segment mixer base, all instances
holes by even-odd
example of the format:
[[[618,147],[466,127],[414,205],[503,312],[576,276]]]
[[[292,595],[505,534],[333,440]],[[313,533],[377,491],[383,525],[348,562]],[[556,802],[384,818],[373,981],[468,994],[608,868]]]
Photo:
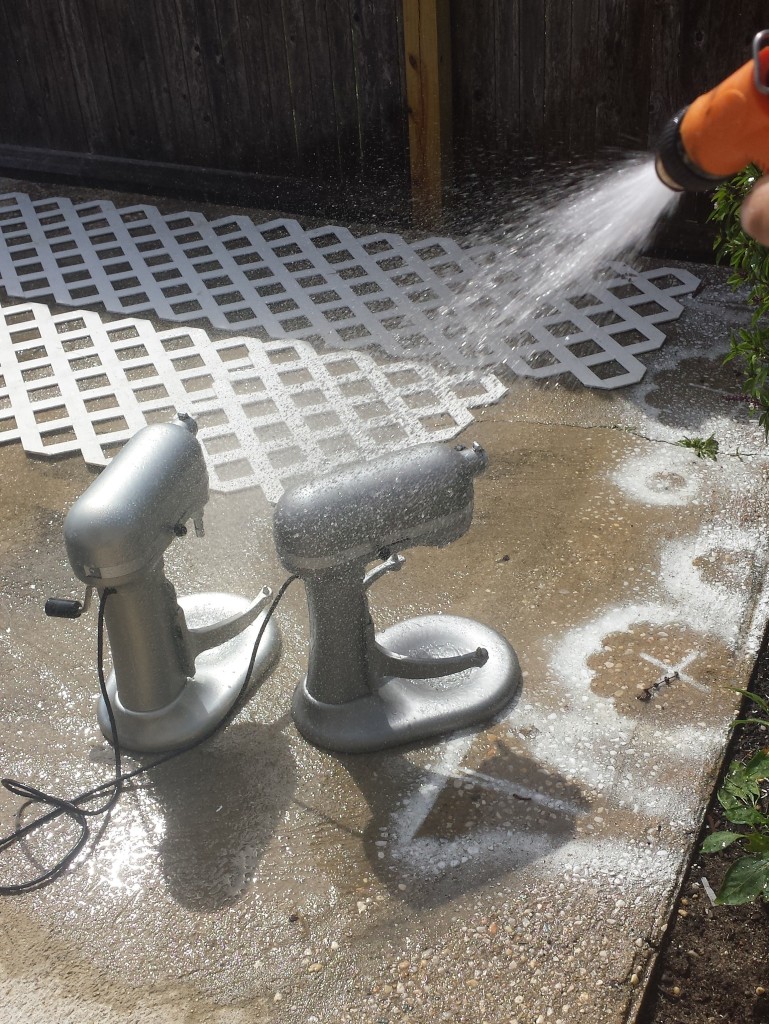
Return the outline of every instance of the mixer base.
[[[521,672],[515,651],[498,632],[473,620],[449,615],[427,615],[398,623],[377,636],[378,644],[397,655],[422,659],[456,656],[479,647],[486,648],[489,656],[485,664],[433,679],[411,680],[388,675],[370,681],[371,695],[336,704],[319,702],[308,691],[306,678],[295,690],[292,709],[295,723],[302,735],[317,746],[344,753],[364,753],[401,745],[477,724],[492,717],[515,697],[521,685]]]
[[[107,690],[114,714],[121,748],[136,752],[164,752],[184,747],[212,733],[234,705],[242,689],[252,650],[264,618],[264,611],[252,624],[231,640],[197,655],[195,676],[189,679],[179,695],[168,705],[152,711],[131,711],[122,705],[113,672],[107,681]],[[242,597],[220,593],[206,593],[180,598],[179,603],[190,627],[201,627],[246,610],[251,602]],[[278,657],[280,646],[279,633],[272,620],[266,628],[255,660],[252,681],[266,673]],[[112,733],[103,697],[99,698],[97,713],[99,725],[105,737],[112,743]]]

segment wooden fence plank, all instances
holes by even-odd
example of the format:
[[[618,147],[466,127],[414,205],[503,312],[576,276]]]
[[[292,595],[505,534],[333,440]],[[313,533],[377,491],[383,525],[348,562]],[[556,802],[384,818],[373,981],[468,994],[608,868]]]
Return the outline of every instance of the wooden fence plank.
[[[595,90],[596,70],[597,0],[572,0],[571,21],[571,48],[568,75],[571,91],[570,117],[567,150],[570,154],[592,154],[595,148],[597,99]]]
[[[230,0],[218,0],[217,4],[206,0],[192,0],[201,73],[206,82],[210,105],[213,131],[216,141],[216,161],[212,166],[228,166],[238,170],[248,165],[244,154],[249,137],[242,127],[250,121],[248,95],[238,88],[237,53],[232,41],[234,33],[238,37],[236,15]]]
[[[628,0],[622,25],[623,41],[623,58],[620,64],[617,87],[620,101],[620,133],[613,145],[635,150],[646,149],[649,135],[649,96],[651,77],[651,66],[650,55],[652,42],[653,8],[646,0]]]
[[[350,7],[349,0],[326,0],[325,11],[336,125],[337,144],[340,163],[340,172],[345,179],[360,175],[362,164],[362,141],[361,137],[362,117],[359,107],[356,80]]]
[[[264,40],[264,52],[266,76],[269,86],[273,125],[276,133],[277,149],[279,153],[284,174],[301,174],[302,170],[298,156],[298,138],[286,47],[285,30],[281,0],[256,0],[261,18],[261,28]]]
[[[648,134],[649,109],[648,104],[651,76],[651,35],[654,6],[643,0],[597,0],[596,15],[596,34],[593,59],[596,112],[596,147],[604,147],[637,149],[644,147]]]
[[[75,148],[84,146],[86,142],[85,131],[77,95],[72,83],[68,54],[62,47],[58,7],[49,9],[43,0],[25,0],[22,10],[24,15],[20,18],[18,10],[9,10],[9,20],[18,19],[17,52],[24,54],[34,70],[34,78],[46,126],[46,143],[54,148],[71,139]]]
[[[283,0],[283,12],[286,48],[299,163],[305,167],[310,177],[323,176],[329,169],[327,151],[323,145],[321,121],[324,115],[328,118],[328,93],[324,89],[319,93],[316,88],[317,82],[311,71],[311,56],[308,44],[305,15],[305,0]],[[313,60],[317,61],[320,55],[312,54]]]
[[[121,0],[112,7],[108,16],[104,16],[103,3],[92,4],[93,16],[98,25],[120,126],[124,146],[121,155],[139,159],[150,159],[159,147],[160,129],[155,112],[152,92],[148,84],[142,27],[137,19],[131,0]]]
[[[79,19],[83,36],[83,45],[89,52],[89,66],[95,78],[94,91],[105,113],[104,118],[111,128],[113,150],[111,155],[122,156],[136,156],[136,140],[140,131],[131,93],[126,84],[121,52],[114,53],[114,46],[122,47],[121,20],[118,14],[112,10],[113,18],[104,18],[101,0],[78,0]],[[74,145],[62,148],[78,149]]]
[[[245,129],[252,142],[254,169],[261,173],[270,174],[278,173],[285,165],[286,137],[293,146],[293,130],[283,121],[279,123],[273,112],[269,75],[265,50],[266,45],[261,16],[259,0],[236,0],[240,38],[240,46],[244,64],[244,76],[248,92],[252,119]]]
[[[545,0],[529,0],[521,6],[519,23],[520,43],[520,74],[521,142],[525,152],[532,155],[540,154],[544,151],[545,95],[544,85],[546,76],[545,55]]]
[[[185,153],[188,159],[195,159],[195,135],[183,62],[180,52],[180,38],[174,10],[167,0],[141,0],[131,13],[132,31],[138,36],[142,49],[142,71],[155,117],[157,150],[162,161],[178,159],[178,154]],[[147,92],[135,90],[136,101],[140,103],[147,102]],[[176,63],[181,63],[181,74]]]
[[[326,4],[325,0],[301,0],[303,40],[313,109],[312,138],[307,140],[314,153],[318,176],[341,176],[341,157],[338,139],[338,128],[334,82],[336,70],[331,61]]]
[[[182,52],[180,31],[173,3],[168,0],[150,0],[141,13],[141,21],[147,73],[159,130],[159,147],[165,161],[181,160],[199,164],[194,111],[191,106],[186,71]]]
[[[545,0],[545,51],[544,55],[545,67],[543,127],[547,151],[559,156],[567,155],[570,131],[571,77],[571,0]]]
[[[494,41],[495,114],[496,124],[494,134],[501,152],[508,155],[519,152],[522,120],[520,72],[521,68],[520,23],[521,6],[527,0],[494,0]]]
[[[196,124],[196,148],[201,166],[216,166],[220,149],[218,133],[211,102],[210,85],[203,57],[195,4],[188,0],[159,0],[172,3],[175,13],[179,36],[181,52],[183,56],[189,100]]]
[[[496,12],[499,5],[497,0],[482,0],[469,4],[461,0],[453,0],[451,7],[452,96],[455,123],[461,126],[461,133],[455,135],[457,169],[463,174],[472,173],[480,155],[488,153],[499,124],[497,94],[498,49],[496,35]]]
[[[118,146],[118,136],[115,129],[103,91],[97,91],[96,83],[103,74],[105,69],[99,69],[99,55],[94,53],[85,43],[80,11],[77,0],[59,0],[64,33],[71,53],[70,69],[78,96],[86,131],[89,152],[109,153]]]
[[[448,4],[441,0],[404,0],[404,43],[406,55],[406,75],[409,121],[409,138],[412,198],[415,218],[419,224],[430,224],[442,210],[450,137],[450,122],[448,106],[450,99],[450,75],[448,21]]]
[[[383,177],[388,180],[395,174],[399,175],[406,173],[408,161],[408,126],[405,75],[406,70],[402,0],[368,0],[368,9],[365,56],[373,58],[372,65],[379,61],[379,77],[373,83],[379,120],[378,130],[383,149]],[[440,12],[445,11],[447,0],[437,0]],[[445,34],[445,23],[441,22],[444,26],[441,31]]]
[[[362,153],[362,165],[366,174],[374,179],[385,179],[404,173],[406,162],[406,123],[402,73],[403,27],[398,9],[401,0],[350,0],[356,86],[358,91]]]
[[[197,117],[192,104],[180,29],[173,0],[156,0],[151,6],[151,25],[147,28],[153,38],[157,39],[162,55],[162,72],[172,111],[174,156],[166,159],[201,166],[204,161],[198,138],[198,126]],[[150,53],[154,44],[150,44]]]
[[[240,161],[239,170],[257,170],[260,165],[261,149],[258,136],[253,130],[256,106],[253,102],[247,74],[240,22],[240,10],[237,0],[227,0],[226,4],[219,4],[217,9],[223,69],[228,85],[228,94],[235,112],[235,130],[239,137]],[[226,153],[219,166],[227,167]]]
[[[679,50],[681,38],[680,7],[678,0],[657,0],[654,6],[650,51],[651,72],[649,94],[650,121],[649,126],[651,140],[655,139],[665,122],[681,105],[681,79]]]
[[[73,10],[73,19],[80,28],[83,49],[88,55],[87,70],[95,102],[101,113],[101,122],[104,126],[105,146],[110,155],[122,155],[129,149],[126,120],[123,115],[124,109],[123,97],[115,90],[110,72],[110,56],[102,38],[98,3],[93,0],[76,0]],[[70,144],[69,149],[77,148]]]
[[[16,6],[12,1],[10,10],[5,0],[0,0],[0,65],[4,70],[4,89],[0,96],[0,116],[3,133],[7,139],[21,145],[40,145],[40,139],[47,139],[48,126],[43,111],[42,97],[34,66],[29,54],[19,45],[18,20]]]
[[[596,113],[596,145],[601,146],[616,146],[619,142],[621,131],[621,118],[618,85],[620,80],[622,65],[626,58],[626,39],[624,31],[625,4],[630,0],[598,0],[594,73],[595,77]]]
[[[59,4],[55,2],[38,3],[33,16],[38,19],[45,41],[44,60],[40,62],[40,76],[46,83],[47,102],[50,110],[50,133],[52,145],[60,145],[72,139],[78,148],[87,146],[87,134],[79,97],[72,71],[71,50],[62,19]],[[39,61],[40,51],[36,55]]]
[[[166,161],[175,151],[175,129],[173,109],[167,101],[167,86],[164,63],[154,33],[155,24],[152,9],[158,0],[122,0],[125,5],[120,37],[115,46],[120,49],[125,78],[132,97],[137,120],[139,141],[136,156],[147,159],[157,159],[156,153]]]

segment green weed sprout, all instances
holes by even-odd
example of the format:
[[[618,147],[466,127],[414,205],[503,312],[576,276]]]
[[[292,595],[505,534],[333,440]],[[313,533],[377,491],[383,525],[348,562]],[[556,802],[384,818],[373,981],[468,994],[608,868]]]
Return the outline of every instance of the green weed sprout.
[[[730,824],[741,827],[741,831],[720,831],[710,834],[702,844],[703,853],[719,852],[735,844],[740,843],[740,855],[728,870],[716,898],[716,903],[722,905],[739,905],[761,899],[769,902],[769,816],[766,812],[769,807],[769,747],[757,750],[747,761],[736,760],[731,763],[716,796],[725,817]],[[737,720],[733,725],[756,724],[769,727],[769,701],[748,691],[737,691],[744,695],[766,715]]]
[[[697,457],[703,459],[717,460],[719,449],[719,442],[712,434],[708,438],[694,437],[684,437],[676,442],[677,445],[694,450]]]

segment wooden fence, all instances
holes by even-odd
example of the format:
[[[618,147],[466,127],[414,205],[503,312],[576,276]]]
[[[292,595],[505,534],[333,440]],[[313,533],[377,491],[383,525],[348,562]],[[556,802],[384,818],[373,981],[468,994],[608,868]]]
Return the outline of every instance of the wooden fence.
[[[515,165],[523,157],[591,155],[604,146],[645,149],[666,116],[747,59],[752,34],[769,24],[769,8],[758,0],[0,0],[0,167],[74,174],[141,187],[185,185],[233,181],[248,186],[254,201],[265,201],[258,184],[295,182],[319,206],[351,196],[356,182],[370,198],[388,183],[402,202],[407,192],[410,161],[414,181],[434,173],[439,184],[453,162],[459,174]]]
[[[593,155],[601,147],[647,149],[667,117],[748,59],[753,34],[769,25],[769,6],[758,0],[480,0],[452,0],[451,12],[454,71],[454,139],[457,157],[482,151],[513,158],[525,154]]]
[[[4,141],[120,157],[287,176],[337,176],[380,166],[387,155],[404,152],[402,38],[399,0],[125,0],[1,0],[0,63],[6,87],[1,128]]]

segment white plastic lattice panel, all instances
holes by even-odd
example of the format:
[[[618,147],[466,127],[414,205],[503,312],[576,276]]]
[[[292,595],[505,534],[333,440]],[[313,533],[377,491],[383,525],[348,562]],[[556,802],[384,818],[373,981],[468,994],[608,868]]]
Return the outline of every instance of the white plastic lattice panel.
[[[97,313],[85,310],[53,315],[45,305],[29,304],[0,308],[0,443],[20,439],[28,452],[47,456],[80,450],[88,464],[103,465],[144,423],[171,419],[176,411],[188,411],[197,418],[214,490],[231,491],[259,485],[270,500],[277,500],[285,486],[312,474],[399,447],[450,439],[473,420],[471,409],[498,401],[506,389],[495,377],[466,374],[442,375],[424,364],[401,361],[381,363],[358,351],[318,353],[307,343],[293,338],[263,342],[244,336],[211,342],[203,330],[179,328],[157,331],[149,321],[133,318],[104,323]]]
[[[305,231],[296,221],[280,219],[259,225],[240,215],[209,221],[197,211],[163,216],[156,207],[140,206],[117,209],[109,200],[76,204],[64,197],[34,201],[22,193],[0,195],[0,277],[10,294],[78,305],[101,303],[111,312],[153,313],[167,320],[184,321],[205,318],[216,328],[258,329],[261,337],[318,335],[338,347],[372,339],[387,350],[389,337],[408,333],[416,343],[420,334],[436,330],[423,311],[453,297],[449,281],[473,265],[467,253],[450,239],[429,239],[410,245],[397,235],[382,234],[358,239],[344,227],[323,227]],[[403,356],[402,345],[394,343],[390,354]]]
[[[244,330],[259,339],[297,337],[337,349],[359,349],[374,345],[395,358],[441,358],[452,318],[438,315],[477,274],[479,264],[495,257],[492,249],[467,250],[445,237],[408,242],[398,235],[385,233],[357,238],[346,228],[330,226],[305,230],[294,220],[281,219],[258,225],[242,215],[209,221],[197,211],[166,215],[150,205],[119,209],[106,200],[76,204],[63,197],[34,201],[20,192],[0,196],[0,281],[13,296],[57,301],[67,305],[102,305],[111,312],[136,314],[151,313],[176,323],[204,319],[217,328]],[[629,303],[603,282],[595,282],[596,308],[577,311],[567,300],[557,301],[559,316],[533,319],[524,354],[501,336],[494,344],[496,362],[506,362],[519,374],[540,377],[569,371],[590,387],[613,388],[638,380],[644,368],[633,354],[663,343],[659,316],[642,312],[649,302],[661,304],[667,319],[674,319],[683,309],[674,297],[695,288],[698,280],[686,272],[666,269],[655,278],[614,263],[616,276],[635,282],[648,299]],[[621,318],[613,324],[602,324],[597,317],[610,313]],[[559,332],[572,322],[577,333],[564,338]],[[468,355],[467,365],[478,366],[476,353]],[[670,288],[660,283],[662,276],[674,280]],[[452,345],[452,362],[461,357]]]
[[[636,356],[660,348],[666,337],[657,325],[674,320],[682,313],[682,307],[675,297],[693,292],[700,281],[686,270],[663,268],[641,273],[614,261],[591,286],[590,292],[574,298],[559,300],[557,313],[538,318],[505,357],[506,364],[516,373],[523,376],[544,377],[570,372],[586,385],[596,387],[619,387],[640,381],[647,368]]]

